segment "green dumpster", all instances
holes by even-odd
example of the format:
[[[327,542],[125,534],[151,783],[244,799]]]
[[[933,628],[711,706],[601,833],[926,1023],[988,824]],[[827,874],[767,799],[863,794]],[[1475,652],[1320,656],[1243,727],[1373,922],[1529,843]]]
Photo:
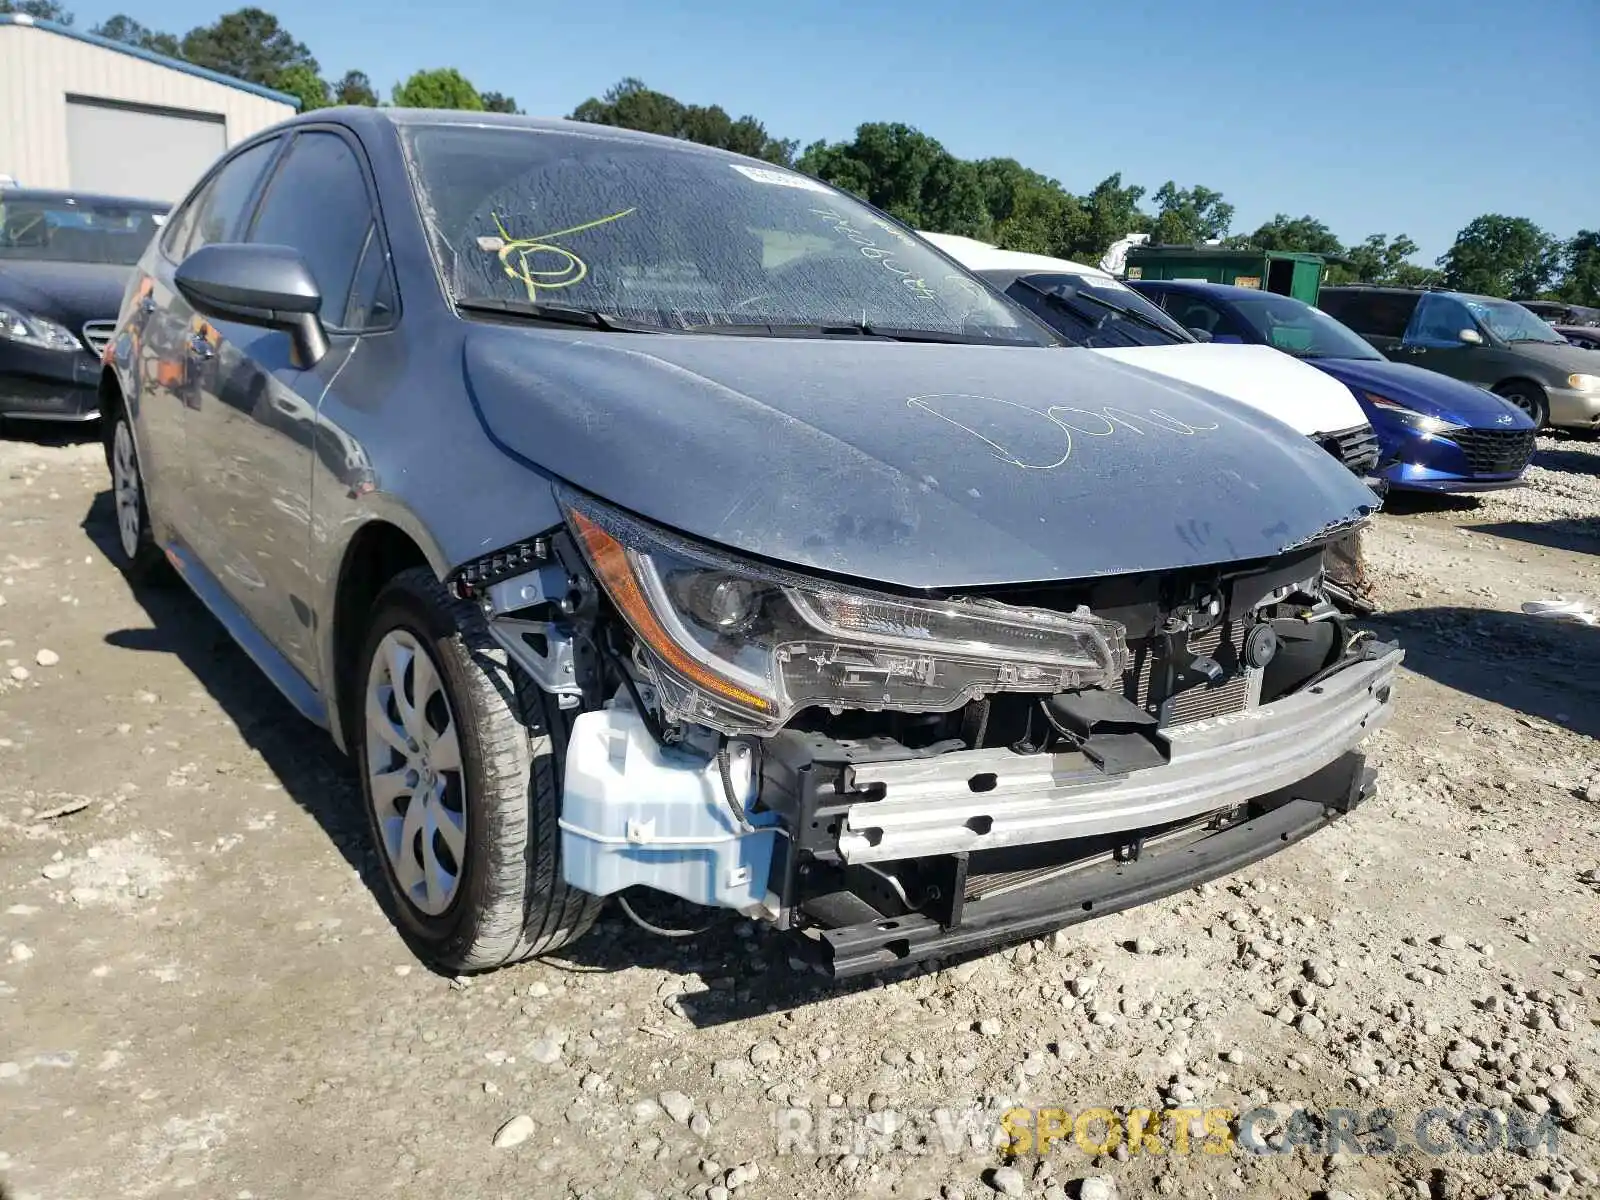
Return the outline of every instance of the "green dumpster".
[[[1323,256],[1311,253],[1185,246],[1140,246],[1129,249],[1126,261],[1126,278],[1130,280],[1178,280],[1216,283],[1255,288],[1290,296],[1312,305],[1316,304],[1326,265]]]

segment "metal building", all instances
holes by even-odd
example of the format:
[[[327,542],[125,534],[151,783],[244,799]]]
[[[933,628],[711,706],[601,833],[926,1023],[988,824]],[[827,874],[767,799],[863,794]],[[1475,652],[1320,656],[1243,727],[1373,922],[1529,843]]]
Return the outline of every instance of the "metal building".
[[[177,201],[225,148],[297,112],[298,98],[154,53],[22,14],[0,14],[0,174],[25,187],[56,188]]]

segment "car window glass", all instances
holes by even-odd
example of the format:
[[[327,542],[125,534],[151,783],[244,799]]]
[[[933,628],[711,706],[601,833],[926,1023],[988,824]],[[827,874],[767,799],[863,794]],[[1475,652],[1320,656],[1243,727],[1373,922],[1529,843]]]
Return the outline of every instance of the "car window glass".
[[[1169,298],[1167,310],[1180,325],[1189,330],[1201,330],[1214,338],[1221,335],[1245,340],[1246,332],[1240,325],[1218,307],[1199,297],[1174,293]]]
[[[1400,338],[1404,333],[1416,304],[1416,295],[1407,293],[1387,292],[1326,292],[1318,305],[1343,324],[1365,336]]]
[[[301,253],[322,294],[322,317],[331,326],[342,327],[356,269],[374,219],[365,180],[354,151],[344,139],[332,133],[311,132],[298,135],[271,181],[247,240],[254,243],[290,246]]]
[[[393,287],[385,245],[374,223],[369,229],[343,322],[344,327],[352,329],[377,327],[389,324],[395,316]]]
[[[1441,348],[1453,348],[1463,344],[1459,334],[1465,330],[1476,330],[1476,324],[1464,303],[1452,297],[1438,294],[1427,294],[1422,298],[1404,341],[1408,345]]]
[[[1052,341],[1033,319],[896,223],[825,183],[786,169],[750,163],[681,143],[614,135],[599,127],[569,131],[416,123],[400,130],[436,264],[451,298],[459,305],[519,306],[557,304],[669,329],[741,326],[760,336],[760,330],[845,326],[945,334],[999,343],[1046,345]]]
[[[163,244],[167,255],[178,262],[204,245],[225,241],[236,234],[240,220],[262,175],[280,144],[275,138],[251,146],[224,164],[205,187],[178,216]]]

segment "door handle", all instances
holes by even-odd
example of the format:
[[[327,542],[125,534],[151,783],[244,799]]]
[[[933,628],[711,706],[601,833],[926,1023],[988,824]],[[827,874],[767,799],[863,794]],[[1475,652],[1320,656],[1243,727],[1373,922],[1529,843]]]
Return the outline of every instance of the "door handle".
[[[206,360],[215,356],[215,349],[212,345],[203,335],[195,334],[189,339],[189,350],[191,355],[197,359]]]

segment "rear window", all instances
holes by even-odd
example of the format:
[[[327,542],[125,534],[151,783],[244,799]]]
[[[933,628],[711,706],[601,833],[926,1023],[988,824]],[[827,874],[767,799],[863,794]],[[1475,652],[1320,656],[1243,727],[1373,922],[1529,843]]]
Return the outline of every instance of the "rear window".
[[[1399,338],[1403,336],[1420,297],[1415,293],[1323,290],[1317,306],[1348,327],[1365,336]]]
[[[168,207],[127,202],[71,197],[32,197],[12,191],[0,191],[0,259],[133,265],[165,219]]]

